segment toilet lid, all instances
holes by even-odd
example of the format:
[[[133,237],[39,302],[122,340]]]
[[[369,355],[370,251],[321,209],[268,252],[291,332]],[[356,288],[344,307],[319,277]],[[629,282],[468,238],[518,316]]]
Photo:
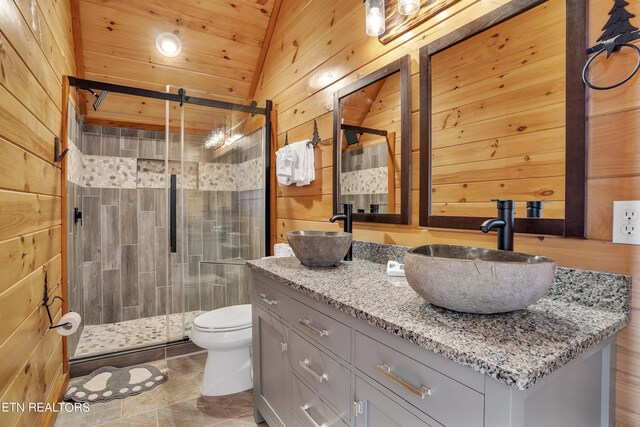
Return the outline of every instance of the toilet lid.
[[[200,329],[225,331],[243,329],[250,326],[252,321],[251,314],[251,305],[248,304],[225,307],[211,311],[198,316],[194,320],[194,326]]]

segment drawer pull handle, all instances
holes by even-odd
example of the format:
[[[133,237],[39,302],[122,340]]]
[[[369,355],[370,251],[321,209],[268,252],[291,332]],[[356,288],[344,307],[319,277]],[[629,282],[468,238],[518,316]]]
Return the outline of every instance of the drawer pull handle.
[[[271,305],[275,305],[277,304],[277,300],[272,300],[268,299],[266,294],[262,293],[259,293],[258,296],[267,304],[271,306]]]
[[[299,323],[304,326],[309,330],[316,335],[320,337],[326,336],[330,333],[326,330],[321,330],[314,326],[313,325],[310,320],[304,319],[299,319]]]
[[[326,427],[326,423],[318,424],[313,418],[310,414],[308,410],[312,407],[308,403],[300,407],[301,411],[302,410],[306,417],[309,421],[314,427]]]
[[[429,387],[422,385],[419,388],[414,386],[405,380],[399,377],[391,372],[391,368],[388,364],[376,365],[376,370],[387,378],[405,389],[411,393],[423,399],[425,398],[425,395],[430,396],[431,394],[431,390]]]
[[[317,381],[322,384],[324,381],[328,381],[328,377],[326,373],[324,373],[321,375],[317,373],[312,369],[311,370],[310,365],[311,363],[309,359],[305,359],[304,361],[299,361],[299,365]]]

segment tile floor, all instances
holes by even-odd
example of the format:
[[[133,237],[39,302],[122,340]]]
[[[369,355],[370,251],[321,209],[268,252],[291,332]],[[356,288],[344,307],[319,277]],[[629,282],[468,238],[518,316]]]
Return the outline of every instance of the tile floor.
[[[207,353],[199,353],[192,355],[150,363],[169,374],[169,381],[145,393],[104,403],[90,404],[90,412],[62,413],[58,415],[55,427],[166,427],[239,427],[256,426],[253,418],[252,391],[244,392],[222,397],[205,397],[200,395],[199,388]],[[265,423],[259,427],[268,427]],[[78,380],[73,378],[72,383]]]
[[[167,342],[167,332],[169,332],[170,340],[181,340],[191,329],[193,318],[204,312],[200,311],[184,312],[184,319],[185,327],[183,332],[182,324],[183,322],[182,313],[169,315],[169,327],[167,331],[167,316],[157,316],[101,325],[85,325],[73,357],[76,358],[108,353]]]

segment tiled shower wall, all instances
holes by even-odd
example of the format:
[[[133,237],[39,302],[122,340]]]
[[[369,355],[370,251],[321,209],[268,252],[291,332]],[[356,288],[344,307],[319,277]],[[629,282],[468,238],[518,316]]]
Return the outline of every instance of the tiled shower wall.
[[[351,203],[355,212],[359,209],[363,209],[367,214],[370,210],[370,204],[379,204],[379,213],[388,213],[388,150],[386,142],[361,148],[357,147],[342,154],[340,183],[341,189],[341,203]]]
[[[202,137],[197,135],[185,135],[184,224],[178,207],[178,252],[170,256],[171,264],[168,278],[166,273],[167,241],[166,191],[164,178],[165,132],[83,125],[79,165],[76,180],[82,192],[80,200],[83,214],[81,260],[83,279],[82,300],[85,306],[85,324],[103,324],[186,311],[207,311],[221,306],[249,302],[246,268],[220,261],[230,257],[254,258],[262,255],[264,196],[262,178],[262,132],[258,131],[237,141],[229,152],[221,156],[203,148]],[[170,134],[169,173],[179,173],[180,148],[178,135]],[[186,253],[183,262],[182,252],[186,244]],[[179,233],[181,223],[186,233]],[[179,279],[184,274],[184,286]]]

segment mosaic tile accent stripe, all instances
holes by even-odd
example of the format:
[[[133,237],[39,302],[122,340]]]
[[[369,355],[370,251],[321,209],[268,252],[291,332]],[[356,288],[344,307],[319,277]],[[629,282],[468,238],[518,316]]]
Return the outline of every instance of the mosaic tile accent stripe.
[[[263,158],[257,158],[238,164],[223,163],[209,164],[201,164],[200,189],[206,191],[244,191],[255,190],[263,188]]]
[[[341,173],[340,183],[341,189],[341,194],[347,195],[364,194],[388,194],[388,167],[373,168],[350,172]]]
[[[260,157],[240,164],[236,166],[237,172],[237,184],[236,191],[247,191],[260,189],[264,187],[263,180],[263,159]]]
[[[67,174],[67,180],[74,184],[81,185],[83,167],[83,163],[84,157],[82,153],[76,145],[70,138],[68,141],[68,145],[69,153],[68,151]]]
[[[236,187],[234,165],[227,163],[219,163],[209,164],[202,164],[200,179],[199,181],[200,189],[204,191],[234,191]]]
[[[123,188],[132,189],[136,188],[136,160],[132,158],[97,156],[86,155],[84,156],[81,185],[86,187],[101,188]]]
[[[144,188],[165,189],[165,160],[137,159],[137,188]],[[184,162],[184,189],[199,189],[198,180],[199,171],[203,164],[194,162]],[[175,174],[179,175],[180,171],[180,162],[176,161],[169,161],[169,174]]]

